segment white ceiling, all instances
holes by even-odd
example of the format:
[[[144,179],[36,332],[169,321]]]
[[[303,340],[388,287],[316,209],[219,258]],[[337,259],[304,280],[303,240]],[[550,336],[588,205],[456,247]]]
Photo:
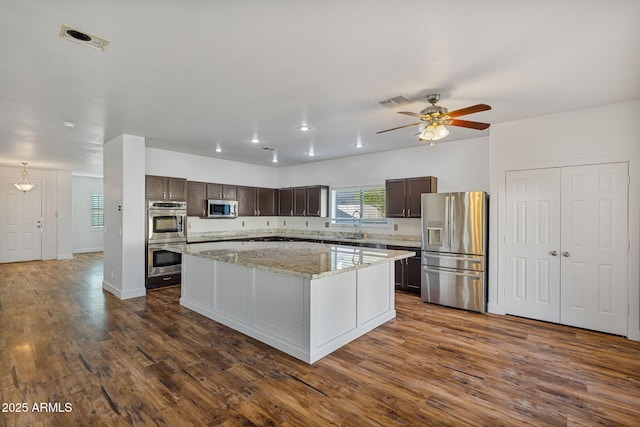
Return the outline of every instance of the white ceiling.
[[[2,1],[0,10],[0,165],[19,167],[24,160],[32,167],[67,170],[81,174],[102,175],[102,143],[123,133],[146,137],[146,146],[271,166],[271,153],[260,149],[266,145],[277,149],[280,166],[418,145],[417,126],[377,135],[376,131],[416,122],[396,111],[419,111],[427,105],[424,97],[431,92],[443,94],[439,104],[452,110],[479,103],[491,104],[493,110],[463,117],[468,120],[498,123],[640,98],[640,0],[567,0],[333,1],[276,0],[74,1]],[[59,37],[60,25],[64,23],[110,40],[104,53]],[[489,135],[490,130],[482,131],[451,127],[448,141]],[[410,97],[414,103],[390,109],[379,105],[377,101],[398,95]],[[305,134],[295,128],[306,121],[313,129]],[[64,128],[63,121],[77,122],[75,129]],[[314,146],[315,157],[308,157],[309,145]],[[250,143],[255,132],[261,143]],[[353,147],[360,138],[364,148]],[[215,153],[216,143],[223,152]]]

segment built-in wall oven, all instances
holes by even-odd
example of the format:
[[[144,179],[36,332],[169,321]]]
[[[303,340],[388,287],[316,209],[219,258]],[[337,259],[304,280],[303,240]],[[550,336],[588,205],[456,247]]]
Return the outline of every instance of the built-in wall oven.
[[[147,252],[146,256],[147,274],[146,287],[150,289],[177,284],[181,282],[181,254],[162,249],[164,245],[173,243],[182,244],[186,243],[186,202],[174,201],[147,201]]]

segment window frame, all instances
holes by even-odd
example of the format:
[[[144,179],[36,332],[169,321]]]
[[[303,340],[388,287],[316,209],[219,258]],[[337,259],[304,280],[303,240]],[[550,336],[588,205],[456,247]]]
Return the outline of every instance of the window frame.
[[[89,210],[89,222],[90,230],[104,230],[104,193],[90,193]],[[101,219],[101,221],[93,221],[97,218]]]
[[[358,210],[362,213],[364,200],[363,192],[370,189],[376,189],[381,191],[384,195],[384,202],[386,205],[386,189],[384,184],[380,185],[374,185],[364,185],[333,188],[331,190],[330,208],[329,217],[332,226],[341,227],[354,227],[354,219],[350,217],[346,218],[337,218],[335,214],[336,212],[336,193],[349,191],[352,192],[360,191],[360,206]],[[362,218],[359,222],[360,226],[365,226],[369,228],[390,228],[391,224],[390,218],[385,216],[373,219]]]

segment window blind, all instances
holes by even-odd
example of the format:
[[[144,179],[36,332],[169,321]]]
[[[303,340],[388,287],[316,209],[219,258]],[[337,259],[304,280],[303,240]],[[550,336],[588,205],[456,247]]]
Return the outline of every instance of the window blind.
[[[104,194],[94,193],[90,197],[91,221],[91,227],[104,227]]]
[[[387,223],[386,212],[386,193],[384,187],[360,187],[356,188],[338,189],[332,191],[332,222],[337,223],[353,223],[354,213],[356,219],[360,213],[362,224]]]

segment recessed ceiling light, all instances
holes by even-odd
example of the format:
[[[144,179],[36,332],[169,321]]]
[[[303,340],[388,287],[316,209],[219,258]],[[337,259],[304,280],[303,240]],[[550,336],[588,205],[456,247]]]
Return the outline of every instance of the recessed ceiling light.
[[[254,136],[251,141],[251,142],[255,144],[259,143],[259,139],[255,136]]]
[[[278,163],[277,153],[278,152],[274,151],[272,161],[274,163]]]
[[[222,152],[221,146],[219,145],[217,145],[215,151],[218,153]]]
[[[362,142],[360,138],[359,137],[355,145],[356,148],[361,148],[363,147]]]
[[[76,125],[76,123],[71,121],[64,121],[63,124],[65,127],[73,129]]]
[[[297,127],[298,130],[305,132],[311,130],[311,127],[309,125],[305,124],[302,125]]]

